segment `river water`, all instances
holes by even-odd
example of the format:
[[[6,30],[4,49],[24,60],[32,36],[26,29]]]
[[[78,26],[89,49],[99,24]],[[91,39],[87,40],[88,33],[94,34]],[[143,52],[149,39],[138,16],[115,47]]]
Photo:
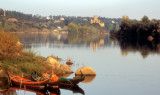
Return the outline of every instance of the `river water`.
[[[66,64],[65,63],[67,59],[71,59],[74,63],[71,67],[74,72],[79,68],[84,66],[88,66],[93,68],[96,72],[96,77],[90,78],[84,82],[79,84],[80,88],[84,89],[85,95],[160,95],[160,74],[159,76],[160,68],[160,44],[153,45],[155,43],[143,44],[136,44],[132,45],[131,43],[120,42],[116,40],[112,39],[106,35],[88,35],[84,36],[80,35],[69,35],[66,33],[15,33],[20,37],[20,41],[25,45],[25,47],[29,48],[33,50],[38,54],[46,57],[52,55],[57,56],[63,59],[62,64]],[[75,94],[78,95],[82,95],[79,93],[73,93],[73,91],[62,89],[60,89],[61,95],[71,95]],[[36,95],[35,93],[25,92],[25,95]],[[17,95],[20,95],[24,92],[22,92],[16,91]],[[75,75],[73,74],[68,77],[72,77]]]

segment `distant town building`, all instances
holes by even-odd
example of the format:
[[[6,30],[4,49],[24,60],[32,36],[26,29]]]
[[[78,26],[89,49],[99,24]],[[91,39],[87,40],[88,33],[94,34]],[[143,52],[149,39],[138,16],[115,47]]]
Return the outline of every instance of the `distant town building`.
[[[60,23],[62,21],[58,20],[55,20],[54,23]]]
[[[63,21],[64,21],[64,18],[61,17],[60,20]]]
[[[116,21],[112,21],[113,25],[115,22]]]
[[[61,29],[61,27],[59,26],[56,28]]]
[[[86,17],[85,19],[84,17],[83,21],[87,21]]]
[[[19,21],[15,18],[8,18],[7,22],[8,21],[11,22],[15,22]]]
[[[46,18],[47,19],[49,19],[47,20],[51,19],[48,15]]]
[[[97,16],[94,16],[94,18],[90,20],[90,24],[95,24],[96,23],[100,25],[102,27],[106,26],[105,25],[104,23],[99,20]]]

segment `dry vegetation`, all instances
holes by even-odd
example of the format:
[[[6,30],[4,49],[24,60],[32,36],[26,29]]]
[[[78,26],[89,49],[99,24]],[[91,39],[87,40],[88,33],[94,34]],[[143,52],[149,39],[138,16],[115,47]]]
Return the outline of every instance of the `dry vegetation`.
[[[63,64],[62,66],[57,60],[61,60],[60,58],[53,56],[53,55],[48,58],[43,57],[38,55],[32,51],[31,50],[27,50],[23,49],[23,45],[19,42],[18,38],[13,35],[14,34],[9,34],[3,31],[3,29],[0,29],[0,70],[3,71],[10,71],[10,72],[21,76],[22,74],[28,78],[30,78],[33,71],[38,71],[36,72],[42,73],[46,72],[51,74],[52,73],[57,74],[61,74],[72,73],[72,71],[70,67]],[[6,73],[2,73],[4,74],[0,77],[4,77],[8,75]],[[53,62],[48,62],[49,58],[52,59]]]
[[[41,56],[36,55],[34,52],[30,51],[28,51],[24,50],[22,44],[19,43],[18,38],[13,35],[14,34],[9,34],[3,31],[3,29],[0,29],[0,70],[4,70],[5,71],[9,70],[9,71],[14,73],[21,74],[23,72],[26,76],[31,74],[31,72],[35,70],[38,71],[44,71],[46,70],[44,66],[43,67],[44,63],[43,62],[47,59]]]

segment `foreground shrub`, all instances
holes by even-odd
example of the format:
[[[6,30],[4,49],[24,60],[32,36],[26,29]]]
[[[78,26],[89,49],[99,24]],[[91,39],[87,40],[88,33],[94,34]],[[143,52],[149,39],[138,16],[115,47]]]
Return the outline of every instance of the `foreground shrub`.
[[[11,34],[7,33],[5,33],[1,28],[0,31],[0,60],[3,61],[5,59],[10,59],[14,58],[22,52],[22,46],[19,42],[17,36],[16,38],[13,34],[9,33]]]

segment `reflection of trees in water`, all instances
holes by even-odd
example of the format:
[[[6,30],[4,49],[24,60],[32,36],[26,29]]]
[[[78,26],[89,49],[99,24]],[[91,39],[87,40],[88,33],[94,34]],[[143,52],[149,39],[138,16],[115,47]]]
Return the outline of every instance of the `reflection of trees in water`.
[[[0,95],[2,94],[3,95],[18,95],[16,91],[17,90],[10,90],[9,88],[9,90],[2,92],[0,92]]]
[[[93,48],[93,51],[96,51],[98,47],[111,46],[111,42],[109,36],[108,35],[98,34],[69,34],[68,37],[68,43],[71,44],[79,44],[84,46]]]
[[[155,41],[149,42],[151,41],[143,40],[138,40],[134,39],[134,40],[129,39],[131,40],[127,39],[119,39],[121,51],[122,55],[124,56],[128,55],[128,52],[135,52],[133,53],[137,52],[137,51],[141,53],[142,57],[145,58],[150,54],[155,54],[155,53],[159,54],[160,52],[160,43],[159,43]]]
[[[36,33],[15,33],[15,35],[17,35],[20,39],[21,42],[25,44],[29,44],[44,43],[53,43],[58,42],[59,44],[62,40],[62,42],[67,39],[67,35],[65,34],[63,35],[56,33],[44,32],[46,33],[42,32],[43,33],[39,32],[41,33],[36,32],[38,33],[34,32]]]
[[[32,47],[37,47],[42,46],[51,47],[51,45],[56,44],[61,44],[59,45],[64,44],[67,42],[67,36],[68,34],[53,33],[47,32],[46,33],[42,32],[38,33],[39,32],[35,33],[37,32],[33,33],[15,33],[15,35],[16,35],[20,38],[20,42],[21,42],[27,47],[34,46]]]
[[[49,32],[45,33],[41,32],[43,33],[15,33],[18,37],[19,35],[20,40],[24,45],[24,46],[28,48],[37,47],[42,47],[42,46],[50,48],[54,47],[58,48],[71,47],[72,44],[72,47],[78,47],[76,48],[85,47],[89,47],[93,48],[93,49],[95,52],[97,48],[102,47],[109,47],[107,46],[113,47],[119,44],[113,40],[109,38],[109,36],[101,34],[84,34],[86,35],[78,34],[71,34],[73,35],[65,33],[64,34],[62,33],[51,33]]]
[[[8,78],[6,78],[2,77],[4,78],[0,77],[0,95],[17,95],[15,90],[8,91],[9,86],[8,82]]]
[[[3,89],[7,89],[8,87],[8,79],[4,77],[0,77],[0,90]]]

